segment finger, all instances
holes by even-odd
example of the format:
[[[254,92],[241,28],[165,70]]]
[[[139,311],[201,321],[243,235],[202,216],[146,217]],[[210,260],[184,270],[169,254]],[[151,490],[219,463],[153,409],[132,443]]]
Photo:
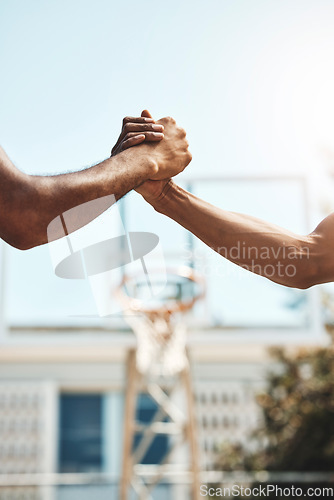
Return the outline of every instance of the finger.
[[[145,109],[145,110],[142,111],[141,116],[142,117],[152,118],[152,116],[149,111]]]
[[[124,151],[124,150],[137,145],[141,143],[145,140],[145,135],[143,134],[138,134],[131,137],[123,142],[122,142],[121,146],[121,150]]]
[[[123,132],[126,134],[130,132],[141,132],[150,131],[159,132],[163,132],[164,128],[163,125],[159,124],[128,123],[126,123],[123,128]]]
[[[156,142],[161,140],[164,138],[164,134],[159,132],[142,132],[144,133],[140,134],[145,136],[146,141],[150,142],[152,141]],[[139,135],[138,132],[131,132],[127,134],[126,134],[123,140],[124,141],[125,141],[133,137],[135,137]]]
[[[176,125],[176,121],[171,117],[167,116],[169,117],[163,117],[156,122],[164,125],[169,125],[174,126]]]
[[[150,116],[132,117],[128,116],[123,119],[123,125],[124,125],[131,122],[134,123],[154,123],[154,122],[153,118],[149,115]]]
[[[139,123],[138,120],[144,120],[142,118],[132,118],[138,121],[132,122],[127,122],[133,117],[126,117],[123,121],[123,125],[121,133],[114,147],[114,149],[118,148],[121,143],[124,139],[127,134],[131,132],[136,132],[137,134],[146,131],[150,131],[163,132],[164,128],[163,125],[157,125],[154,123],[149,123],[143,122]]]
[[[164,138],[164,134],[163,133],[155,132],[146,132],[144,133],[146,141],[147,142],[156,142],[160,141]]]
[[[181,138],[185,138],[186,136],[186,132],[183,128],[179,127],[178,130],[179,135]]]
[[[185,156],[185,167],[183,168],[186,168],[192,160],[192,153],[191,155],[190,151],[186,151]]]

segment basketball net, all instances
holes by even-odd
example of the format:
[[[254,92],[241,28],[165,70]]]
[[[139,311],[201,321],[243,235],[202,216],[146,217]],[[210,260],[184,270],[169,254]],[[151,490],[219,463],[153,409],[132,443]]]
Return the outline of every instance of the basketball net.
[[[138,371],[143,374],[161,377],[173,376],[185,369],[188,363],[186,351],[187,330],[184,318],[184,313],[190,310],[196,301],[204,295],[204,287],[202,278],[196,274],[191,268],[182,267],[182,274],[174,271],[173,276],[179,276],[180,280],[186,279],[199,285],[200,292],[189,300],[173,299],[169,305],[165,303],[151,311],[139,306],[140,302],[134,301],[123,291],[124,285],[130,278],[125,277],[117,291],[117,297],[126,311],[123,318],[131,327],[135,334],[137,339],[136,362]]]

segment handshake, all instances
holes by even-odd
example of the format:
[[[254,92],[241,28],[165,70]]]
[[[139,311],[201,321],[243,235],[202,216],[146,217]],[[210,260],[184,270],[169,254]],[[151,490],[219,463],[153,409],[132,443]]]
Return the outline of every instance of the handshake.
[[[138,184],[135,188],[147,201],[152,203],[163,197],[167,186],[170,182],[171,178],[184,170],[191,160],[192,156],[188,149],[189,144],[186,138],[186,132],[176,124],[175,120],[170,117],[162,118],[156,122],[148,111],[144,110],[140,117],[128,117],[124,118],[121,134],[111,152],[112,157],[124,152],[128,150],[131,156],[135,154],[138,161],[132,162],[132,168],[138,169]],[[129,149],[138,146],[130,152]]]
[[[307,288],[312,285],[334,281],[334,213],[323,220],[310,235],[297,235],[274,224],[245,215],[220,209],[193,195],[174,183],[171,178],[185,169],[192,159],[184,130],[176,125],[172,118],[164,118],[155,122],[149,112],[144,110],[139,118],[124,118],[121,134],[111,153],[111,157],[96,165],[81,171],[53,176],[39,176],[26,174],[17,169],[0,146],[0,237],[12,246],[24,250],[64,237],[64,222],[59,223],[61,214],[66,214],[66,234],[75,231],[95,218],[132,189],[140,193],[156,211],[170,218],[192,233],[223,257],[252,272],[263,276],[277,283],[295,288]],[[93,200],[102,200],[93,206],[86,204]],[[235,248],[243,250],[235,254]],[[73,208],[82,207],[79,212]]]
[[[166,199],[166,194],[173,184],[171,178],[184,170],[192,158],[188,150],[185,131],[176,125],[172,118],[164,118],[156,122],[146,109],[139,118],[124,118],[121,134],[111,153],[111,157],[98,164],[83,170],[54,176],[39,176],[26,174],[18,169],[0,146],[0,237],[16,248],[27,249],[61,238],[64,230],[50,232],[50,224],[65,212],[68,224],[66,230],[70,233],[88,223],[103,212],[114,200],[118,200],[130,190],[135,189],[152,205]],[[96,199],[104,200],[88,210],[86,203]],[[80,214],[72,208],[82,206]]]

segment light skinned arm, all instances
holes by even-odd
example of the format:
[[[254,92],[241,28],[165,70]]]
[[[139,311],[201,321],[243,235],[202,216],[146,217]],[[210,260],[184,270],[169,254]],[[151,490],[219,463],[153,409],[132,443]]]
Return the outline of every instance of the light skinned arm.
[[[243,214],[226,211],[218,208],[182,189],[170,179],[156,181],[148,180],[138,187],[137,191],[159,212],[174,220],[195,235],[216,252],[237,265],[285,286],[304,289],[317,284],[334,281],[334,213],[324,219],[312,233],[306,236],[298,235],[271,223]],[[151,114],[146,109],[141,115],[151,118]]]
[[[334,214],[330,215],[322,221],[312,233],[304,236],[295,234],[281,227],[247,215],[226,211],[212,205],[181,188],[170,180],[157,182],[147,181],[138,190],[151,205],[160,213],[169,217],[194,234],[206,244],[225,258],[238,265],[282,285],[295,288],[305,289],[316,284],[334,281]]]
[[[111,194],[117,200],[148,179],[162,179],[182,171],[191,160],[184,130],[178,127],[172,118],[165,118],[161,120],[158,133],[153,119],[141,119],[140,123],[135,124],[135,130],[129,126],[126,118],[121,135],[123,145],[119,148],[120,139],[113,150],[114,155],[97,165],[82,171],[53,176],[34,176],[25,174],[16,167],[0,147],[0,237],[13,246],[20,249],[28,249],[47,242],[47,229],[50,222],[59,215],[74,207]],[[97,204],[97,211],[86,214],[82,221],[76,221],[76,229],[87,223],[108,208],[112,202],[109,201],[109,205]],[[151,142],[144,141],[147,133],[159,135],[148,138]],[[136,148],[130,147],[139,144]]]

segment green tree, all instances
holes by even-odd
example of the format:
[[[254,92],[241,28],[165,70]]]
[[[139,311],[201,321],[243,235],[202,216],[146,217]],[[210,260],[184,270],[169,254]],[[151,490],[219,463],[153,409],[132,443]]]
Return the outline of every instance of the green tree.
[[[266,391],[256,397],[262,411],[262,424],[250,437],[247,447],[226,444],[221,446],[217,467],[225,471],[257,471],[262,470],[282,472],[288,471],[305,472],[332,472],[334,468],[334,350],[330,348],[308,351],[304,350],[295,355],[288,354],[283,349],[274,349],[271,353],[280,368],[272,371],[268,375],[268,382]]]

